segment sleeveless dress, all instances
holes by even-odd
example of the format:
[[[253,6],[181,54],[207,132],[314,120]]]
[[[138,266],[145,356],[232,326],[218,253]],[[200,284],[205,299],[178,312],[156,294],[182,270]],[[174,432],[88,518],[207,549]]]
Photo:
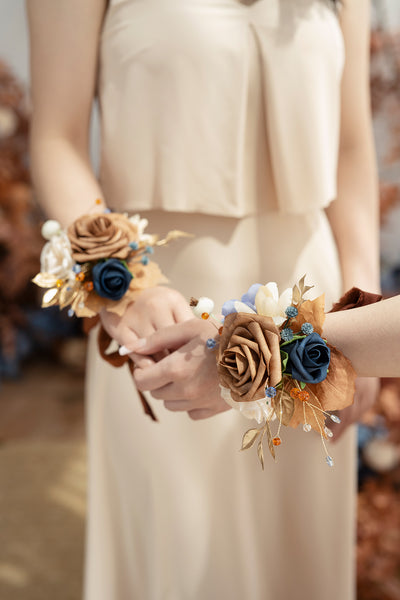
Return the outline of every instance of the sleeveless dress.
[[[325,291],[328,305],[341,294],[341,279],[336,249],[323,208],[335,198],[341,76],[344,54],[338,21],[328,0],[261,0],[248,6],[233,0],[111,0],[103,27],[100,52],[99,92],[102,132],[101,182],[109,206],[149,217],[149,231],[162,234],[175,228],[194,233],[196,237],[174,243],[154,256],[173,285],[187,297],[208,295],[220,306],[226,299],[239,297],[254,282],[276,281],[280,287],[291,285],[305,273],[318,292]],[[252,424],[234,410],[195,423],[184,413],[170,413],[155,399],[150,400],[160,422],[156,423],[144,416],[128,369],[114,369],[99,359],[94,339],[90,341],[88,372],[89,507],[85,588],[85,600],[349,600],[354,598],[354,554],[355,444],[352,428],[331,448],[336,467],[327,467],[318,435],[285,428],[276,463],[267,457],[264,473],[254,452],[238,452],[243,432]]]

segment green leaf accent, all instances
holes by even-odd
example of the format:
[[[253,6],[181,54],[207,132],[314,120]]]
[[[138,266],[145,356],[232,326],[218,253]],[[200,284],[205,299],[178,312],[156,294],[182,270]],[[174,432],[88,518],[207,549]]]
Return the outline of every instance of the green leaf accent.
[[[281,349],[280,351],[281,357],[281,363],[282,373],[284,373],[285,372],[288,360],[288,353],[287,353]]]
[[[301,389],[304,390],[306,386],[306,383],[305,383],[301,381],[299,383]]]

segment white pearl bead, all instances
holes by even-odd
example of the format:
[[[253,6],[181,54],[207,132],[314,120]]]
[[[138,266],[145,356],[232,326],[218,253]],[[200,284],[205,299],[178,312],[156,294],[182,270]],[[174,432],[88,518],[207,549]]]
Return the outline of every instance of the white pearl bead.
[[[193,308],[193,312],[197,317],[201,317],[203,313],[210,314],[213,312],[214,308],[214,302],[210,298],[204,297],[200,297],[198,300],[198,304],[194,307]]]
[[[61,226],[59,222],[55,220],[47,220],[43,225],[41,231],[42,236],[46,239],[49,240],[54,236],[60,233],[61,229]]]

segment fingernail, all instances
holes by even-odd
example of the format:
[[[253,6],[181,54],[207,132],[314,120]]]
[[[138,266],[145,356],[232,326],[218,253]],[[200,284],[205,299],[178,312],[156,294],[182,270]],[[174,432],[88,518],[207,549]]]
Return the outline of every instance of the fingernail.
[[[119,348],[119,353],[122,357],[123,356],[130,354],[136,351],[145,346],[146,342],[146,338],[141,338],[136,341],[131,343],[129,347],[128,349],[128,347],[124,345]]]
[[[120,346],[118,351],[120,355],[120,356],[124,356],[129,354],[132,352],[125,346]]]

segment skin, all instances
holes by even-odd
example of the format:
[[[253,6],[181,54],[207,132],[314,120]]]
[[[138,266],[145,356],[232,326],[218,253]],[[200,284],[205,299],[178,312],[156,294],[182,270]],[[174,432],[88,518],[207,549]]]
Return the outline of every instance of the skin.
[[[79,216],[93,210],[94,199],[104,197],[90,164],[89,151],[89,127],[97,74],[99,39],[106,7],[106,0],[30,0],[27,4],[30,33],[33,113],[31,133],[31,163],[33,180],[39,202],[49,217],[54,218],[66,225]],[[369,3],[356,0],[347,0],[341,14],[341,21],[346,47],[346,64],[343,77],[341,134],[338,170],[338,197],[327,212],[337,244],[343,273],[343,286],[345,290],[355,285],[373,291],[378,290],[378,236],[377,183],[369,107],[368,58]],[[167,405],[172,410],[187,410],[192,418],[203,418],[222,411],[222,406],[208,354],[200,344],[205,334],[194,328],[191,341],[185,339],[182,348],[171,348],[170,340],[163,338],[165,346],[140,363],[136,372],[136,381],[140,388],[151,390],[155,397],[161,397],[169,383]],[[120,344],[130,347],[137,339],[190,318],[186,300],[177,292],[170,293],[165,287],[147,292],[141,301],[129,306],[122,319],[104,310],[100,315],[104,327]],[[354,410],[344,413],[343,426],[358,418],[359,414],[375,397],[376,384],[359,380],[360,393]],[[170,374],[160,382],[156,367]],[[188,345],[190,349],[189,358],[182,362]],[[146,303],[151,301],[152,310],[148,310]],[[175,387],[179,380],[181,384],[179,391]],[[186,389],[190,377],[190,390]],[[172,398],[173,389],[178,395]]]
[[[351,310],[328,314],[324,326],[324,334],[331,343],[339,348],[351,361],[357,373],[364,376],[395,377],[400,377],[400,296],[396,296],[375,304]]]
[[[30,34],[30,45],[33,113],[30,140],[31,171],[37,198],[48,217],[57,219],[64,227],[82,214],[104,210],[106,203],[97,206],[94,201],[104,197],[90,163],[89,146],[89,131],[92,106],[95,93],[99,39],[106,6],[105,0],[30,0],[27,5]],[[192,316],[187,302],[179,292],[166,288],[155,288],[145,292],[135,304],[129,305],[124,315],[119,317],[113,313],[102,311],[100,317],[103,325],[110,335],[120,344],[131,344],[140,336],[149,335],[158,328],[180,322]],[[140,365],[151,364],[153,360],[141,358]]]

